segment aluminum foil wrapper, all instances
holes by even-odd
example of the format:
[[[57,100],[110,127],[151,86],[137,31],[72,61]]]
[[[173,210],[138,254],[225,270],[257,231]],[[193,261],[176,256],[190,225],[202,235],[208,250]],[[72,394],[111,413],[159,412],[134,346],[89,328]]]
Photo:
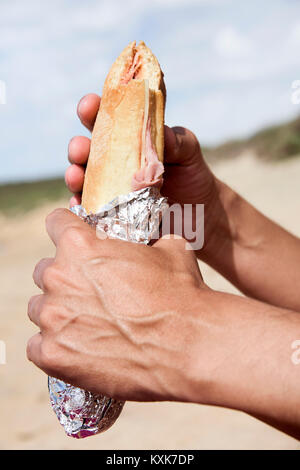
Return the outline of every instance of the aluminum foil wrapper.
[[[87,214],[84,208],[79,205],[72,208],[71,211],[96,228],[98,238],[108,237],[138,243],[149,244],[151,240],[158,238],[160,223],[163,215],[168,208],[167,200],[161,196],[159,190],[154,187],[148,187],[116,198],[108,204],[102,207],[101,211],[96,214]],[[115,422],[122,410],[124,403],[102,395],[98,395],[66,383],[53,377],[48,377],[48,383],[51,405],[67,435],[76,438],[81,438],[97,434],[106,430]]]

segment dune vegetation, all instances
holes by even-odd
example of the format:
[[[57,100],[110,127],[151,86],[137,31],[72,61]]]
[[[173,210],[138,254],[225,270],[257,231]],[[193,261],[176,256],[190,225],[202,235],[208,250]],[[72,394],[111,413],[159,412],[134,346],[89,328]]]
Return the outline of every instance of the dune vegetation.
[[[248,150],[255,154],[257,158],[262,159],[268,162],[275,162],[294,157],[300,155],[300,116],[298,118],[280,125],[268,127],[256,133],[248,138],[228,141],[216,147],[203,147],[203,152],[205,157],[211,165],[221,160],[236,158],[244,152]],[[0,213],[7,215],[24,212],[36,207],[45,202],[57,200],[68,197],[69,193],[65,185],[63,178],[56,178],[47,180],[17,183],[0,185]]]

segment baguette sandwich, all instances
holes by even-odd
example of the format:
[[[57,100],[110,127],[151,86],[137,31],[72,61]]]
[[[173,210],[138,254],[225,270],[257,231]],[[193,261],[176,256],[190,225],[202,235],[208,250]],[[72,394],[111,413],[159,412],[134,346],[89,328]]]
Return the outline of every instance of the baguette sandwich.
[[[117,196],[154,185],[160,187],[162,183],[164,139],[164,114],[166,94],[162,71],[156,58],[148,47],[142,41],[137,45],[132,41],[123,51],[112,66],[105,81],[102,94],[101,103],[92,134],[91,147],[86,172],[82,198],[82,204],[88,214],[97,212],[106,204]]]

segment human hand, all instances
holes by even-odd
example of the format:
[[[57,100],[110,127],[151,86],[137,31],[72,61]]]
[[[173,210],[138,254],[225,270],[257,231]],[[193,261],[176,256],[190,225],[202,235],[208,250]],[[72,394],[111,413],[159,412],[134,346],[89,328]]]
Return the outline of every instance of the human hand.
[[[181,127],[170,128],[165,125],[165,164],[164,183],[162,189],[162,194],[168,197],[170,203],[191,204],[205,204],[207,236],[212,231],[214,221],[218,216],[216,209],[218,200],[218,193],[216,179],[204,160],[198,140],[192,132]],[[69,190],[75,194],[70,201],[71,206],[81,203],[81,193],[83,185],[85,168],[90,150],[90,139],[83,136],[76,136],[69,142],[68,157],[71,164],[66,171],[65,180]],[[92,131],[101,100],[99,96],[94,94],[89,94],[82,98],[78,106],[78,116],[85,127]]]
[[[198,257],[206,262],[248,296],[276,305],[299,310],[299,297],[291,279],[299,279],[299,240],[265,217],[230,188],[216,178],[206,164],[202,156],[200,146],[195,136],[188,130],[176,127],[172,129],[165,126],[165,172],[162,193],[169,197],[170,202],[177,202],[181,204],[204,204],[205,223],[204,228],[204,246],[196,252]],[[73,138],[69,145],[69,158],[71,165],[66,172],[66,182],[70,190],[75,193],[71,200],[71,205],[80,203],[81,195],[84,179],[84,169],[89,155],[90,139],[81,136]],[[96,95],[87,95],[78,104],[78,114],[82,123],[91,131],[100,105],[100,97]],[[280,257],[274,258],[274,253],[281,253]],[[193,227],[197,227],[197,221],[193,220]],[[283,282],[282,272],[286,273]],[[273,268],[276,260],[276,269]],[[193,211],[194,217],[197,212]]]
[[[192,358],[196,344],[194,337],[194,321],[199,305],[196,301],[199,291],[210,291],[203,282],[193,251],[184,249],[186,241],[161,239],[152,247],[116,240],[99,240],[91,227],[67,210],[59,209],[49,215],[46,222],[48,234],[56,246],[56,258],[43,259],[37,264],[33,276],[35,283],[42,289],[43,294],[31,297],[28,308],[29,317],[40,329],[40,333],[31,338],[28,344],[28,358],[49,375],[94,392],[126,400],[189,400],[193,382],[191,371]]]
[[[40,332],[28,340],[27,357],[48,374],[90,391],[123,400],[145,401],[166,400],[187,401],[228,407],[245,411],[299,438],[300,426],[299,400],[300,382],[290,355],[290,346],[300,331],[299,314],[249,299],[213,291],[203,283],[193,252],[185,249],[185,241],[162,238],[152,247],[116,240],[98,240],[93,229],[69,211],[58,209],[47,217],[47,230],[57,248],[55,259],[42,259],[35,268],[34,280],[44,293],[30,299],[28,313],[31,320],[40,328]]]

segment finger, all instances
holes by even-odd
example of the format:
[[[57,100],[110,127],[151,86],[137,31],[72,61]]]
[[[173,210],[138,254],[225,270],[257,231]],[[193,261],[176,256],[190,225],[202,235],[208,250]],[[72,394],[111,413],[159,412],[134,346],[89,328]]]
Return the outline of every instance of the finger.
[[[35,267],[33,274],[33,278],[34,282],[40,289],[44,290],[43,279],[43,275],[46,268],[53,264],[54,260],[54,258],[44,258],[39,261]]]
[[[69,207],[71,208],[77,205],[80,205],[81,203],[81,194],[75,194],[75,195],[71,197],[69,203]]]
[[[87,162],[90,150],[90,140],[88,137],[82,136],[74,136],[70,141],[68,148],[68,158],[71,164],[72,163],[79,164],[84,166]]]
[[[41,365],[41,360],[40,362],[41,352],[42,335],[39,333],[30,338],[27,344],[27,356],[28,360],[32,362],[38,366],[39,368]]]
[[[87,224],[76,215],[67,209],[56,209],[48,215],[46,219],[46,229],[51,239],[56,246],[58,245],[60,241],[63,234],[69,229],[76,229],[80,230],[85,232],[90,232],[95,233],[88,224]]]
[[[77,113],[80,120],[84,126],[91,131],[92,131],[94,124],[100,105],[101,98],[95,94],[88,94],[83,97],[80,101],[77,108]]]
[[[42,294],[31,297],[28,304],[28,316],[31,321],[40,328],[40,314],[41,310],[44,300],[44,294]]]
[[[82,191],[84,180],[85,170],[83,166],[75,164],[71,164],[67,169],[65,173],[65,181],[67,186],[70,191],[74,193],[78,193]]]
[[[196,153],[200,153],[198,154],[201,155],[200,145],[195,135],[190,131],[182,127],[176,127],[170,128],[167,126],[165,126],[165,131],[164,135],[165,139],[165,153],[164,157],[166,163],[182,165],[189,165],[192,159],[195,158]]]

